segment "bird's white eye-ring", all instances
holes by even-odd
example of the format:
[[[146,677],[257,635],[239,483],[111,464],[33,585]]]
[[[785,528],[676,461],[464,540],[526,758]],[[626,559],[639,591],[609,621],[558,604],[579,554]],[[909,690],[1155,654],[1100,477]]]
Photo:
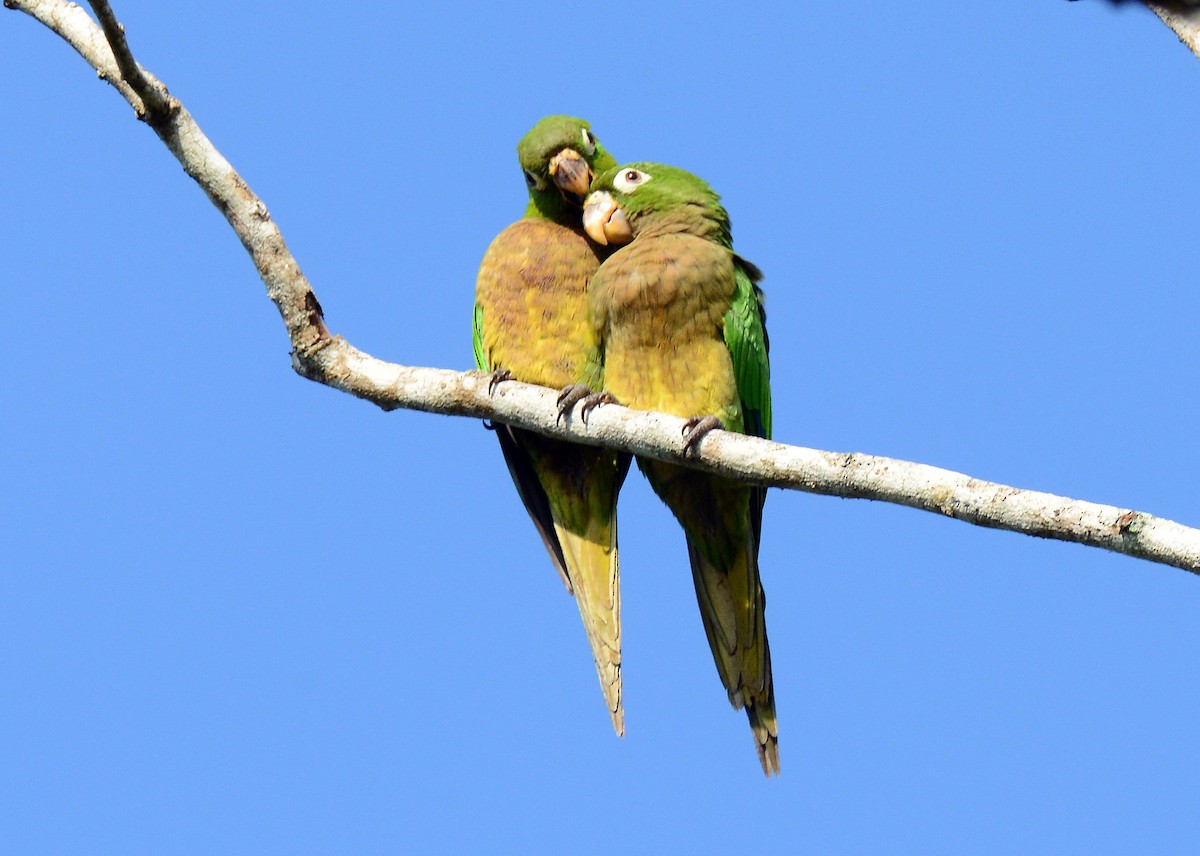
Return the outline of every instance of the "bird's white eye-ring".
[[[535,190],[540,191],[545,190],[548,184],[545,178],[534,173],[528,170],[524,170],[524,177],[529,187]]]
[[[583,128],[581,132],[583,152],[588,158],[594,154],[596,143],[596,139],[592,133],[587,128]]]
[[[613,181],[613,187],[620,192],[629,193],[652,178],[653,177],[649,174],[636,169],[624,169]]]

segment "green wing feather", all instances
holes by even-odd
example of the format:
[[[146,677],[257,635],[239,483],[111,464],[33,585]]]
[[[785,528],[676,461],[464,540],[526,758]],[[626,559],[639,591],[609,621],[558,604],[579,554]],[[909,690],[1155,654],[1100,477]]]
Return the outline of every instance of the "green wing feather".
[[[735,296],[724,320],[724,339],[732,357],[739,397],[741,401],[745,433],[770,439],[772,435],[771,394],[770,389],[769,343],[766,331],[763,295],[755,282],[762,276],[756,267],[739,258],[735,258]]]
[[[481,371],[489,371],[490,367],[483,343],[483,308],[477,303],[474,307],[472,326],[473,340],[473,345],[476,368]]]
[[[770,385],[769,342],[765,324],[766,319],[763,294],[756,283],[763,276],[755,266],[735,255],[735,297],[724,319],[724,338],[732,359],[742,411],[744,433],[770,439],[772,435],[772,411]],[[751,520],[755,544],[760,543],[762,514],[766,496],[766,487],[754,486],[751,490]]]

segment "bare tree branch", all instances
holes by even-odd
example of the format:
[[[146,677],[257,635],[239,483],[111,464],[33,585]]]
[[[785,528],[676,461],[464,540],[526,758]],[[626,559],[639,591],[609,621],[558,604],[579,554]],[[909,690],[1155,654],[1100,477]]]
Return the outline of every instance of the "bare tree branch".
[[[1200,59],[1200,0],[1106,0],[1110,6],[1121,6],[1139,3],[1149,9],[1178,36],[1180,40],[1196,57]]]
[[[163,121],[172,107],[167,91],[161,83],[149,77],[135,60],[128,46],[123,27],[118,21],[109,3],[104,0],[89,0],[113,53],[122,77],[141,98],[144,108],[138,115],[144,119],[154,126]]]
[[[1200,6],[1193,0],[1145,0],[1145,5],[1164,23],[1173,30],[1180,40],[1196,57],[1200,59]]]
[[[786,445],[730,432],[714,431],[703,440],[695,457],[681,458],[683,419],[608,405],[593,412],[587,422],[558,418],[554,390],[508,381],[489,394],[488,377],[480,373],[403,366],[378,360],[328,332],[314,293],[260,199],[205,136],[187,110],[155,78],[137,65],[107,1],[92,2],[103,24],[103,30],[79,7],[64,0],[4,0],[4,6],[28,13],[62,37],[119,92],[148,123],[223,214],[251,256],[283,320],[293,348],[293,366],[302,376],[344,391],[389,410],[399,408],[496,420],[564,439],[616,448],[755,483],[834,496],[883,500],[994,528],[1089,545],[1200,573],[1200,530],[1140,512],[1010,487],[923,464],[854,453],[834,453]]]

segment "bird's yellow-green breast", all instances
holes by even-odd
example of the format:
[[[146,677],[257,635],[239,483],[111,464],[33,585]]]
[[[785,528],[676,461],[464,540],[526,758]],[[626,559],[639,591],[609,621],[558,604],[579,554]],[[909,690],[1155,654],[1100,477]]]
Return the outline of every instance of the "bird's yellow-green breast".
[[[728,249],[693,235],[676,234],[635,241],[611,255],[596,279],[591,294],[592,317],[605,341],[604,387],[629,407],[688,416],[713,414],[720,417],[728,429],[742,430],[736,375],[720,330],[733,298],[733,255]]]
[[[508,369],[517,380],[557,388],[576,383],[598,383],[597,338],[587,318],[587,286],[601,263],[595,249],[580,232],[544,219],[525,218],[506,228],[490,245],[481,264],[477,281],[476,302],[482,317],[480,335],[488,370]]]

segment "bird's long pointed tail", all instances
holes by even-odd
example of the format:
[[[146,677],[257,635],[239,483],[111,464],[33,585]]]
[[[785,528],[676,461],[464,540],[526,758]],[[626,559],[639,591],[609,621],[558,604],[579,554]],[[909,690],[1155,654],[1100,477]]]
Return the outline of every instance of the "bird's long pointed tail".
[[[572,579],[572,585],[613,727],[618,736],[624,736],[624,715],[622,699],[620,589],[616,523],[613,518],[607,521],[593,520],[583,534],[579,535],[558,527],[558,534]]]
[[[701,551],[689,536],[688,549],[700,612],[716,666],[734,709],[745,709],[754,738],[759,760],[766,775],[777,775],[780,770],[777,726],[769,645],[765,625],[765,597],[759,580],[756,546],[750,538],[723,560],[718,557],[722,551]]]

